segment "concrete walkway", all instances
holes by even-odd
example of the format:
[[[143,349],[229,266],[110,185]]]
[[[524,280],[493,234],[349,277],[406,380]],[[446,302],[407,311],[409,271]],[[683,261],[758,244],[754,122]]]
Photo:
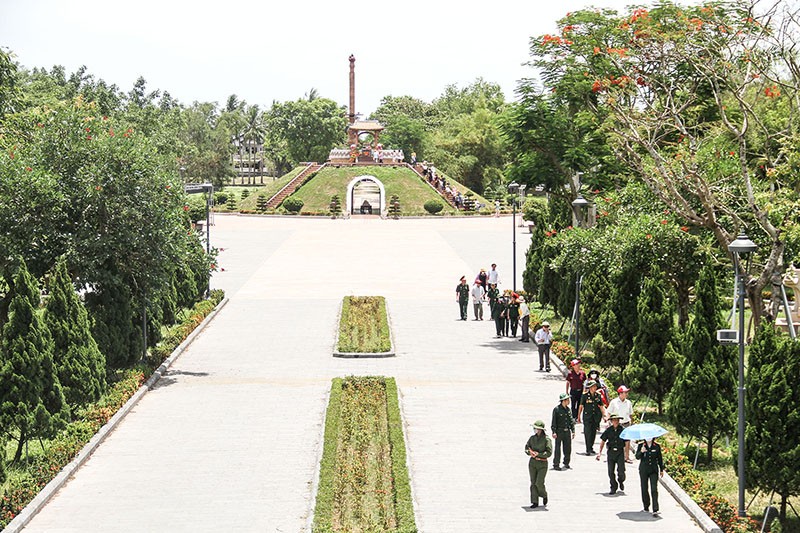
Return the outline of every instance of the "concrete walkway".
[[[662,519],[641,513],[637,471],[629,466],[628,494],[609,497],[605,464],[583,455],[573,456],[572,471],[550,471],[546,480],[551,499],[547,510],[528,511],[527,459],[522,450],[536,418],[548,419],[565,382],[559,375],[534,372],[535,345],[494,338],[492,322],[459,321],[454,289],[461,274],[472,280],[480,268],[497,262],[505,289],[511,286],[511,218],[475,218],[448,220],[339,220],[218,216],[212,231],[213,245],[223,248],[213,286],[224,288],[232,300],[180,358],[154,391],[150,392],[25,530],[35,532],[178,531],[307,531],[312,510],[312,489],[330,378],[351,374],[378,374],[397,377],[407,431],[411,473],[419,529],[426,532],[488,532],[570,531],[588,527],[593,531],[691,531],[697,528],[665,490],[660,491]],[[331,357],[338,303],[345,294],[386,295],[395,331],[396,359],[335,359]],[[519,278],[530,236],[517,231]],[[581,435],[576,437],[574,451],[584,452]]]

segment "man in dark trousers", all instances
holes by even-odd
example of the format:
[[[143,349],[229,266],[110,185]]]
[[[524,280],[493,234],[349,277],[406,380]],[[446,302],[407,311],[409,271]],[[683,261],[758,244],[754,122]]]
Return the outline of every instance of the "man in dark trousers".
[[[505,297],[499,297],[495,303],[492,313],[492,317],[495,321],[496,327],[496,337],[500,338],[505,335],[506,318],[507,312],[507,306]]]
[[[460,316],[461,320],[466,321],[467,319],[467,309],[469,298],[470,288],[467,284],[465,276],[462,276],[459,283],[456,288],[457,302],[459,303],[460,311]]]
[[[600,436],[601,442],[599,452],[596,457],[596,461],[600,461],[604,445],[607,444],[607,466],[610,483],[610,495],[616,494],[617,490],[624,492],[624,482],[626,478],[625,471],[625,441],[620,436],[624,428],[620,423],[622,416],[615,413],[610,415],[610,420],[611,424]]]
[[[574,437],[575,426],[569,405],[570,401],[570,395],[562,392],[559,397],[559,404],[553,409],[551,425],[552,436],[555,441],[555,445],[553,465],[553,470],[561,470],[560,462],[562,449],[563,447],[563,469],[570,469],[569,465],[571,456],[571,442]]]
[[[582,396],[577,419],[577,423],[583,423],[586,448],[586,455],[593,455],[596,453],[593,448],[596,435],[601,421],[606,415],[601,395],[597,391],[597,383],[593,380],[587,380],[586,385],[587,390]]]

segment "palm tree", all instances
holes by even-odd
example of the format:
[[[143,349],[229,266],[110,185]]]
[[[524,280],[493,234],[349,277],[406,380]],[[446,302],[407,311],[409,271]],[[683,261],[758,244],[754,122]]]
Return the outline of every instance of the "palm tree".
[[[247,147],[248,155],[248,184],[251,183],[249,178],[252,176],[252,172],[254,156],[258,151],[263,142],[266,135],[266,127],[263,114],[260,110],[258,105],[252,105],[247,108],[245,114],[245,122],[242,139]]]

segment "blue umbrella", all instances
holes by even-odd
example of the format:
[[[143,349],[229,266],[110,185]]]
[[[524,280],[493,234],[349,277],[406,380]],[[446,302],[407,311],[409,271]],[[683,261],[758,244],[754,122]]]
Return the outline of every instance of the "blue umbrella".
[[[625,440],[648,440],[669,433],[666,429],[654,423],[641,423],[639,424],[632,425],[622,431],[620,437]]]

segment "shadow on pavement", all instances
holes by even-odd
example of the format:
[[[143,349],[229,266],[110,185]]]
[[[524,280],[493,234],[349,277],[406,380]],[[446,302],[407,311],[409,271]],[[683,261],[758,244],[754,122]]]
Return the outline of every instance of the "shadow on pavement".
[[[639,512],[621,512],[616,515],[622,520],[627,520],[637,522],[650,522],[660,520],[660,517],[653,517],[651,513],[647,512],[637,511]]]
[[[534,509],[530,508],[530,506],[522,506],[522,509],[526,512],[530,513],[539,512],[547,512],[548,508],[540,505],[540,506]]]
[[[155,390],[170,386],[177,382],[179,376],[204,377],[210,374],[206,372],[193,372],[177,370],[169,370],[161,379],[160,378],[153,388]]]

